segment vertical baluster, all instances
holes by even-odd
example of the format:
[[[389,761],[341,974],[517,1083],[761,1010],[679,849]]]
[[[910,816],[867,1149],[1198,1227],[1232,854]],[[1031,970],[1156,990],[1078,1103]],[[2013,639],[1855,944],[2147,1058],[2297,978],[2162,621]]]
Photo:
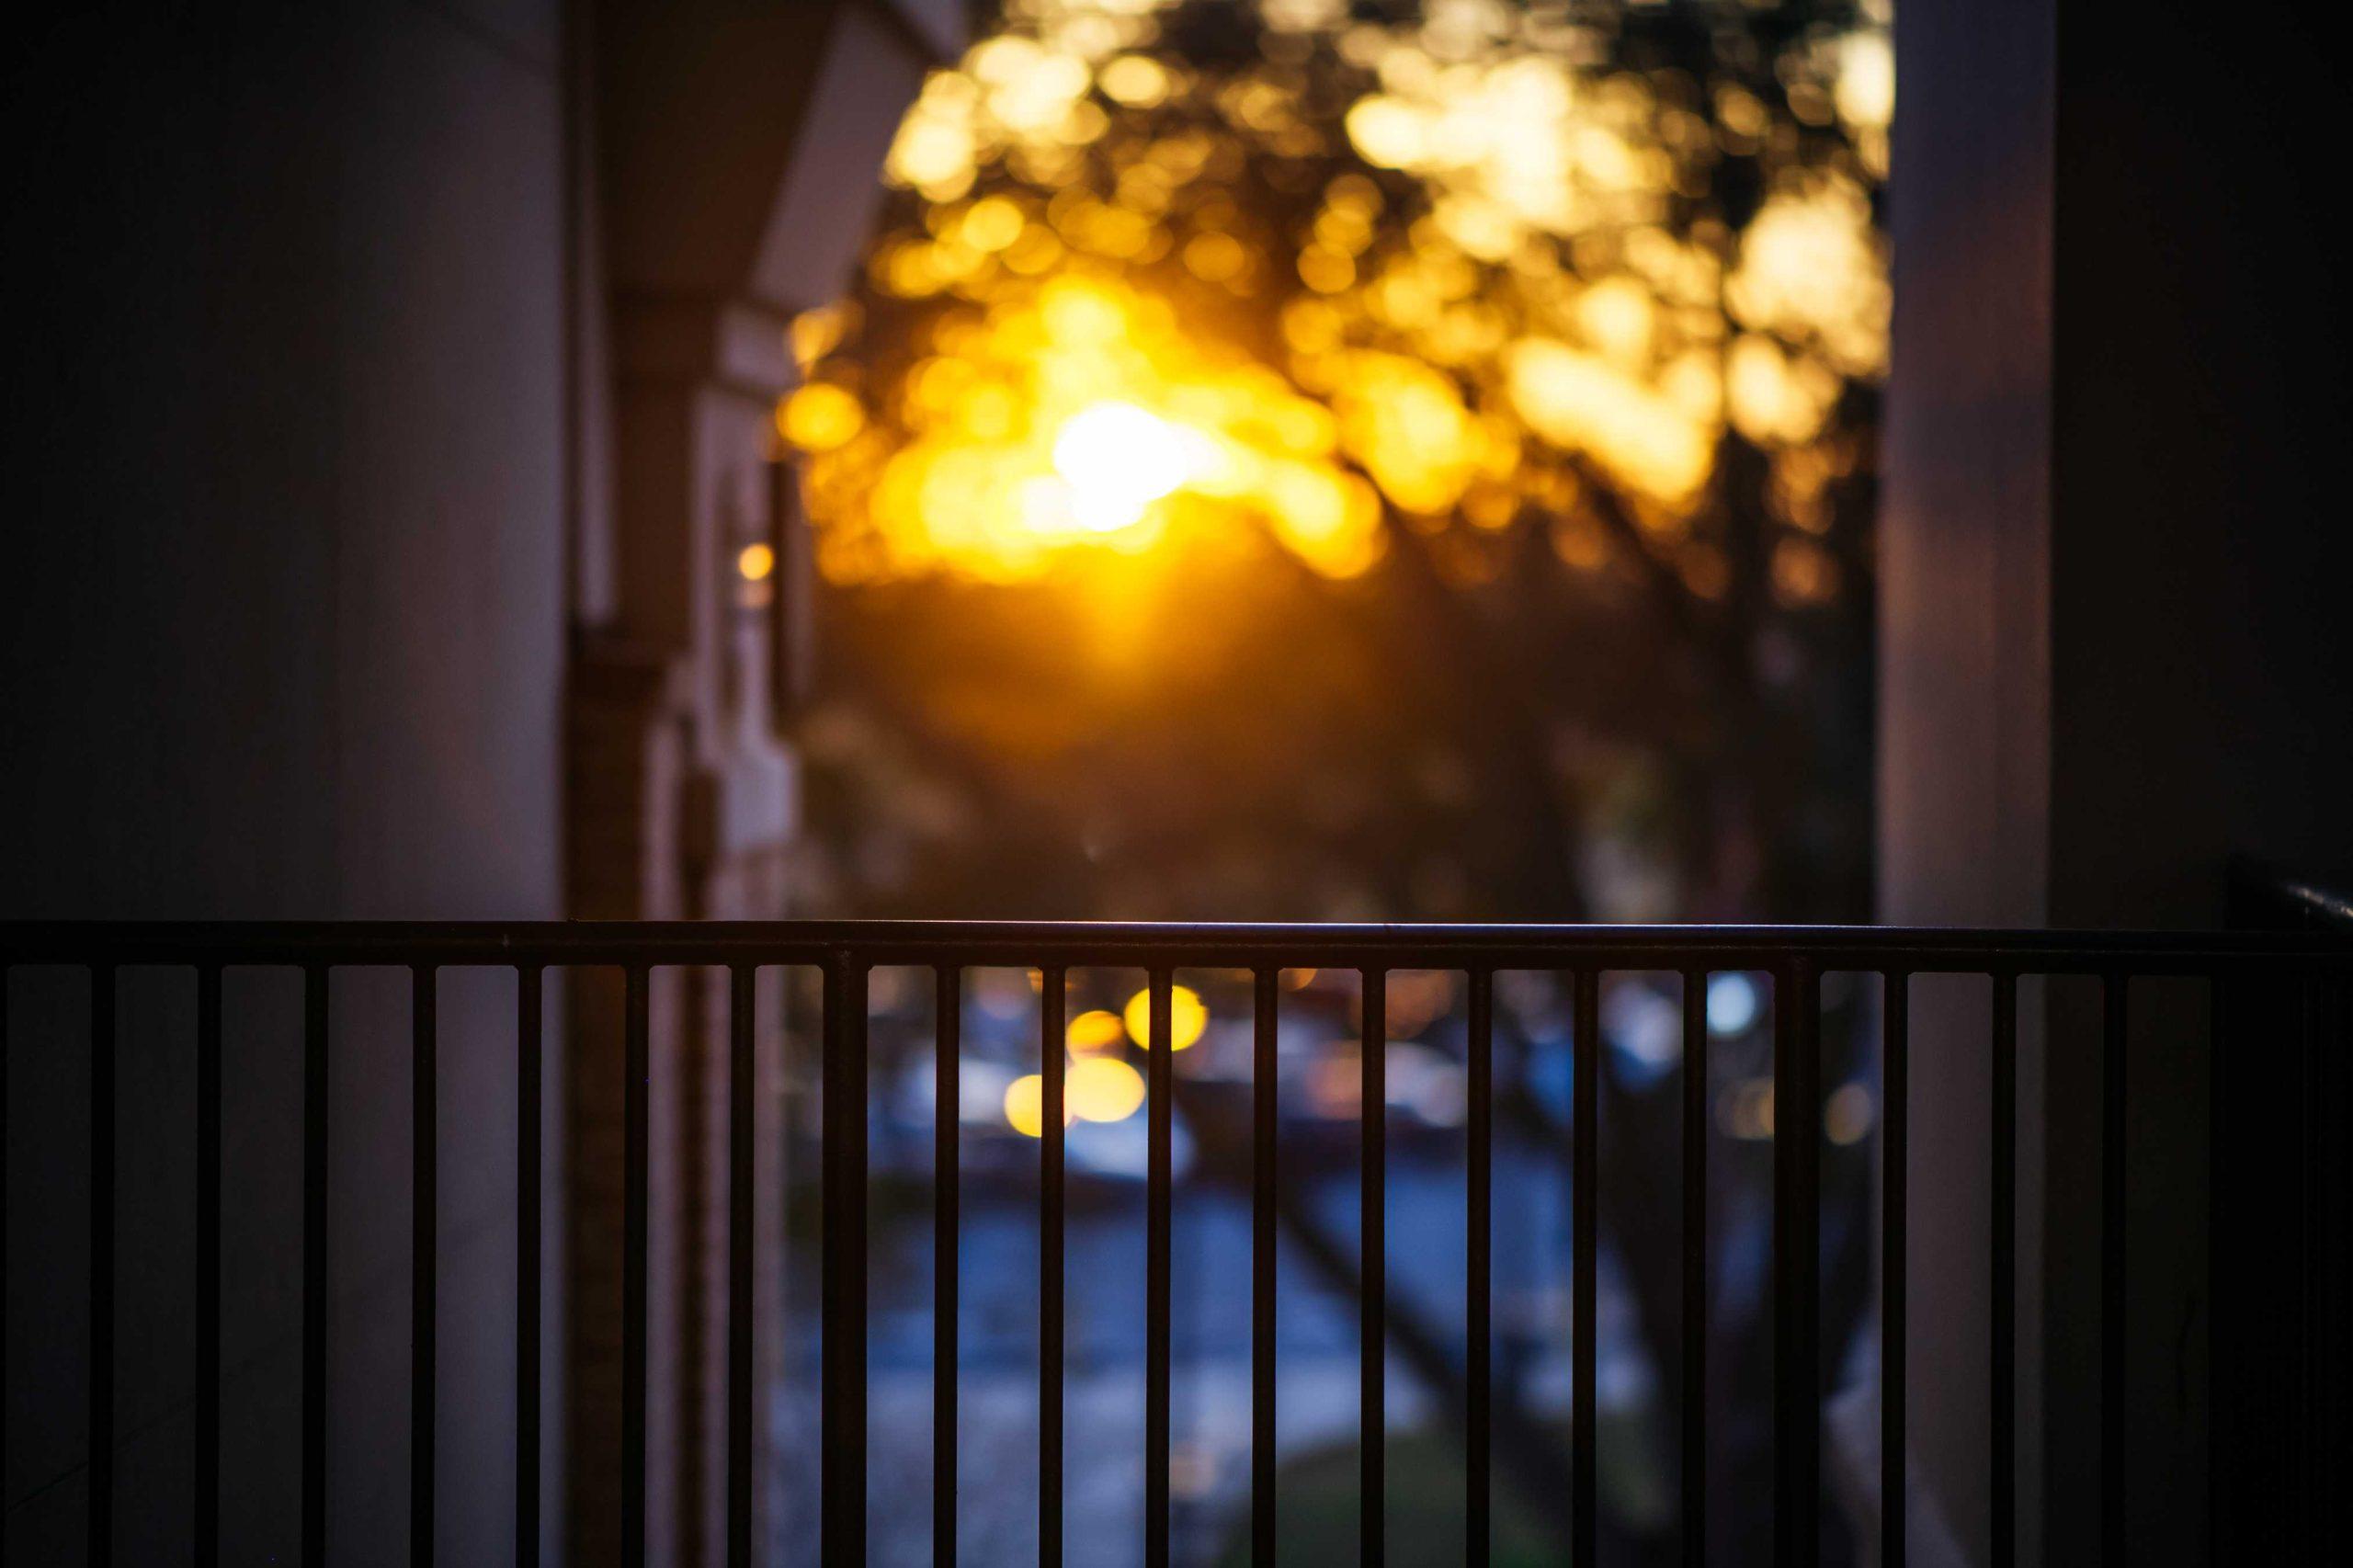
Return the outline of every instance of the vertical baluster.
[[[416,1568],[427,1568],[434,1559],[435,1456],[438,1280],[437,1035],[437,974],[431,965],[412,968],[412,1204],[410,1423],[410,1559]]]
[[[1254,972],[1252,1218],[1252,1558],[1254,1568],[1272,1568],[1276,1559],[1277,1264],[1278,1038],[1278,970],[1261,968]]]
[[[1682,1213],[1680,1476],[1682,1557],[1688,1568],[1698,1568],[1706,1559],[1706,1386],[1709,1324],[1707,1307],[1708,1117],[1709,1063],[1706,1009],[1709,975],[1696,969],[1682,976],[1681,1123],[1680,1128]]]
[[[1385,975],[1380,969],[1368,967],[1361,975],[1360,1211],[1360,1466],[1359,1507],[1360,1557],[1367,1568],[1378,1568],[1385,1556]]]
[[[1065,971],[1057,965],[1042,971],[1040,1004],[1041,1079],[1040,1172],[1039,1498],[1039,1556],[1040,1568],[1054,1568],[1062,1561],[1063,1535],[1065,1216],[1064,1162],[1065,1066]]]
[[[959,1239],[961,1141],[961,970],[943,964],[935,972],[935,1100],[933,1424],[933,1555],[936,1568],[951,1568],[956,1560],[958,1386]]]
[[[2100,1388],[2101,1562],[2109,1568],[2127,1561],[2126,1467],[2127,1243],[2126,1134],[2128,976],[2119,971],[2103,976],[2102,1105],[2101,1119],[2101,1367]]]
[[[1573,1353],[1572,1462],[1573,1560],[1579,1564],[1593,1562],[1597,1531],[1597,1111],[1600,1041],[1597,1019],[1597,973],[1580,969],[1574,979],[1572,1176],[1573,1273]]]
[[[197,1341],[194,1421],[193,1557],[199,1568],[208,1568],[218,1560],[221,1255],[221,971],[218,965],[204,964],[197,971],[197,1277],[195,1312]]]
[[[2015,1558],[2015,1391],[2016,1058],[2016,975],[2006,972],[1995,975],[1991,1058],[1992,1102],[1990,1312],[1991,1446],[1990,1467],[1992,1562],[2001,1568]]]
[[[1466,1257],[1466,1562],[1472,1568],[1486,1564],[1492,1551],[1492,1341],[1493,973],[1475,968],[1468,975],[1468,1112]]]
[[[1905,1559],[1906,1447],[1906,1251],[1908,1197],[1908,974],[1892,970],[1883,975],[1881,1154],[1881,1568],[1902,1568]]]
[[[329,971],[315,964],[304,970],[304,1142],[301,1443],[301,1540],[304,1568],[321,1568],[325,1562],[325,1442],[329,1069]]]
[[[727,1561],[731,1568],[749,1568],[751,1558],[751,1516],[754,1362],[754,1042],[756,969],[739,963],[730,967],[729,1135],[729,1308],[727,1369]]]
[[[624,1101],[625,1145],[622,1358],[622,1493],[620,1500],[621,1560],[626,1568],[641,1568],[646,1558],[645,1523],[647,1364],[649,1095],[650,1091],[649,972],[642,963],[625,966]]]
[[[1818,974],[1808,961],[1797,959],[1775,977],[1774,1102],[1776,1349],[1774,1373],[1777,1561],[1786,1568],[1811,1568],[1819,1556],[1819,1135]]]
[[[517,1420],[514,1461],[516,1494],[516,1560],[519,1568],[535,1568],[540,1559],[540,1378],[542,1136],[541,968],[532,963],[517,969],[517,1296],[516,1391]]]
[[[824,1033],[822,1278],[823,1315],[822,1425],[822,1552],[828,1564],[858,1564],[865,1560],[867,1520],[866,1290],[867,966],[851,953],[840,952],[825,967],[824,1001]]]
[[[1145,1568],[1166,1568],[1169,1561],[1170,1340],[1173,1051],[1170,1041],[1170,974],[1156,968],[1148,974],[1149,1020],[1146,1046],[1148,1083],[1147,1278]]]
[[[8,1187],[6,1154],[8,1146],[8,1080],[11,1059],[8,1050],[7,1010],[10,968],[5,954],[0,954],[0,1476],[6,1473],[6,1303],[8,1252],[6,1218]]]
[[[90,1164],[88,1346],[87,1561],[95,1566],[111,1562],[114,1426],[115,1185],[116,975],[110,963],[90,969]]]

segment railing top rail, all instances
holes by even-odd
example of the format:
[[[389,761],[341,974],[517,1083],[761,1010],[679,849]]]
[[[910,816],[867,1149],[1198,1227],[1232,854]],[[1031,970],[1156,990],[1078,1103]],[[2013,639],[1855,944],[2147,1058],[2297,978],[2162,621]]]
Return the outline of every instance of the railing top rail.
[[[1513,924],[1290,924],[900,920],[763,922],[154,922],[0,921],[0,962],[25,963],[333,965],[699,965],[822,964],[847,960],[868,964],[1245,968],[1279,966],[1494,969],[1591,966],[1622,969],[1762,968],[1801,961],[1818,971],[2204,973],[2255,968],[2353,969],[2353,931],[2111,931],[1845,926]]]

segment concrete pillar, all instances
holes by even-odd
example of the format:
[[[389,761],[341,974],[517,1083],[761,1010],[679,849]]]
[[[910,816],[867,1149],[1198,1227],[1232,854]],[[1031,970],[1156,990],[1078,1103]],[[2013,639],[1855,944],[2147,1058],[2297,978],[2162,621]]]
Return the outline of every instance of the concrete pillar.
[[[561,115],[554,4],[357,4],[240,10],[107,6],[55,15],[10,51],[0,108],[24,160],[10,204],[0,582],[0,902],[9,917],[553,917],[562,908],[560,740],[563,604]],[[331,1095],[327,1528],[335,1562],[381,1564],[407,1559],[408,979],[395,971],[338,971]],[[84,1458],[86,986],[79,974],[18,971],[9,1011],[6,1562],[81,1562]],[[291,1561],[297,1554],[301,1114],[299,976],[242,968],[225,979],[222,1561]],[[192,1516],[194,983],[185,970],[121,975],[117,1180],[117,1561],[182,1562]],[[438,1548],[445,1562],[499,1561],[511,1543],[514,1103],[512,983],[494,971],[440,977]]]
[[[2315,868],[2353,862],[2353,619],[2343,608],[2353,553],[2342,512],[2347,328],[2324,199],[2336,183],[2333,71],[2302,24],[2186,6],[2062,8],[2052,0],[1908,0],[1897,9],[1900,101],[1893,176],[1896,318],[1882,521],[1881,917],[1897,922],[2211,926],[2222,920],[2225,859],[2241,851]],[[2209,1483],[2209,1040],[2203,995],[2156,985],[2135,990],[2131,1104],[2131,1562],[2200,1561],[2222,1549]],[[2086,994],[2054,982],[2021,1037],[2021,1561],[2090,1562],[2097,1492],[2097,1008]],[[1925,1488],[1973,1560],[1984,1556],[1985,1083],[1983,998],[1946,991],[1915,1015],[1914,1450]]]

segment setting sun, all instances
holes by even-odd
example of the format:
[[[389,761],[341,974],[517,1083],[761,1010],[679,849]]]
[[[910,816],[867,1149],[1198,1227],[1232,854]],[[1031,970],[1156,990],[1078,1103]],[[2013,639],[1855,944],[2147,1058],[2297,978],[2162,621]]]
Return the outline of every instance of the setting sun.
[[[1131,403],[1108,401],[1086,407],[1063,424],[1052,446],[1052,465],[1068,489],[1073,519],[1090,532],[1109,533],[1134,525],[1152,503],[1178,490],[1187,478],[1186,450],[1181,433],[1162,418]]]

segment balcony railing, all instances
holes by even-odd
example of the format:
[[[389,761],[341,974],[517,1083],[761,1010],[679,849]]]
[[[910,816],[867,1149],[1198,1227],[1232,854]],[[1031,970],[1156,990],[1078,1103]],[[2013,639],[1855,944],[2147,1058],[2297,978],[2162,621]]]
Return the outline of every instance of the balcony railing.
[[[2113,1561],[2128,1504],[2122,1453],[2126,1183],[2122,1136],[2130,983],[2140,977],[2195,977],[2217,983],[2353,979],[2353,935],[2339,928],[2233,933],[2087,934],[1932,928],[927,923],[671,924],[0,925],[0,980],[9,965],[85,965],[90,980],[89,1522],[90,1562],[109,1562],[115,1414],[115,971],[159,964],[195,970],[197,1321],[195,1513],[188,1528],[199,1561],[210,1561],[220,1474],[222,975],[224,966],[290,966],[304,979],[301,1537],[306,1562],[324,1561],[329,970],[337,966],[406,968],[412,977],[413,1242],[409,1445],[413,1540],[429,1556],[434,1514],[437,971],[458,966],[500,966],[517,976],[517,1427],[514,1435],[518,1561],[532,1561],[539,1540],[541,992],[545,970],[618,967],[626,976],[620,1552],[642,1562],[647,1452],[648,973],[667,966],[722,969],[731,976],[728,1561],[747,1563],[751,1517],[752,976],[761,966],[813,966],[823,972],[822,1556],[828,1564],[865,1558],[868,973],[878,965],[929,967],[937,975],[935,1553],[953,1560],[956,1451],[957,1095],[961,976],[967,968],[1027,966],[1041,974],[1040,1557],[1058,1562],[1063,1506],[1064,986],[1080,965],[1144,970],[1148,976],[1144,1561],[1169,1561],[1172,1123],[1171,973],[1179,968],[1245,971],[1253,978],[1251,1540],[1256,1562],[1274,1562],[1276,1018],[1282,970],[1320,968],[1360,974],[1364,1040],[1381,1041],[1385,975],[1392,971],[1452,971],[1468,982],[1466,1538],[1468,1558],[1484,1562],[1490,1544],[1494,983],[1498,971],[1552,971],[1572,978],[1574,1095],[1571,1119],[1574,1374],[1565,1478],[1574,1561],[1593,1560],[1596,1506],[1597,994],[1613,971],[1679,973],[1685,1062],[1702,1061],[1712,971],[1769,973],[1774,983],[1774,1556],[1782,1564],[1818,1559],[1823,1491],[1818,1264],[1821,977],[1876,973],[1883,982],[1881,1561],[1904,1561],[1907,982],[1916,974],[1985,976],[1993,1017],[1982,1070],[1989,1076],[1992,1183],[1989,1408],[1992,1540],[2015,1540],[2018,989],[2022,976],[2087,975],[2101,992],[2102,1531]],[[1386,1097],[1383,1051],[1361,1051],[1361,1554],[1380,1562],[1385,1478],[1383,1447]],[[1687,1312],[1683,1332],[1679,1502],[1688,1560],[1696,1561],[1707,1506],[1702,1461],[1702,1313]],[[1686,1072],[1679,1113],[1686,1304],[1704,1301],[1704,1075]]]

